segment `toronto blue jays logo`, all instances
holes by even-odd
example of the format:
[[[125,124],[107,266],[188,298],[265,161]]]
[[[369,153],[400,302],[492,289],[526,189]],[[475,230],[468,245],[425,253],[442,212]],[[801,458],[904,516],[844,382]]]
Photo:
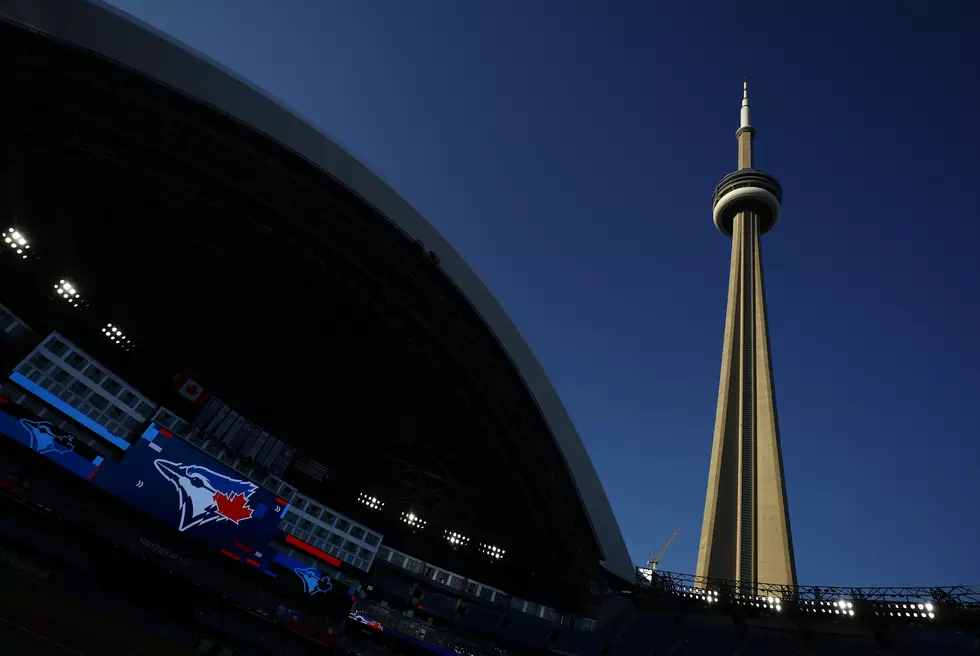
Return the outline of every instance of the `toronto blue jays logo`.
[[[178,528],[181,532],[196,526],[216,521],[220,522],[229,521],[237,524],[252,517],[254,510],[247,503],[257,489],[256,485],[247,480],[234,479],[199,465],[187,465],[162,459],[156,459],[153,464],[161,476],[173,484],[179,496],[178,508],[181,514]]]
[[[67,434],[59,434],[54,431],[50,422],[42,421],[37,422],[22,418],[20,422],[30,436],[30,447],[42,454],[52,454],[59,455],[74,451],[74,436]]]
[[[315,568],[311,567],[309,568],[297,568],[293,570],[302,580],[305,592],[311,595],[332,590],[332,581],[330,577],[326,576],[321,577],[320,572]]]

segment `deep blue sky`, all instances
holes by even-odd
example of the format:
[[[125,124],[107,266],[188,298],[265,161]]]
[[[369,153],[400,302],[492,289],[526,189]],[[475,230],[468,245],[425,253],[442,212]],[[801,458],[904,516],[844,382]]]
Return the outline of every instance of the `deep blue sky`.
[[[401,193],[448,238],[494,292],[533,348],[563,399],[596,465],[636,563],[682,528],[661,567],[691,573],[695,567],[718,385],[730,244],[711,224],[710,199],[715,182],[735,167],[741,79],[749,76],[758,167],[776,173],[784,188],[783,216],[763,243],[779,414],[799,580],[815,584],[951,584],[980,582],[980,214],[980,56],[977,2],[843,3],[708,4],[635,2],[399,0],[371,1],[113,0],[115,4],[210,56],[281,99],[339,141]],[[685,13],[654,9],[683,4]]]

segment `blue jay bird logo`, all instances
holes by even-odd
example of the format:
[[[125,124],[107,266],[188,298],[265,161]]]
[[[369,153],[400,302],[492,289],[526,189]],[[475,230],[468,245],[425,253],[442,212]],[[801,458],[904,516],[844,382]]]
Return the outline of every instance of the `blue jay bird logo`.
[[[229,477],[202,466],[193,464],[187,465],[162,459],[156,459],[153,464],[162,477],[171,482],[178,493],[178,507],[180,514],[178,530],[182,532],[193,527],[212,522],[232,521],[236,524],[251,518],[254,511],[247,503],[257,489],[256,485],[247,480],[242,480]]]
[[[332,590],[332,581],[330,577],[326,576],[321,577],[320,572],[315,568],[311,567],[309,568],[297,568],[293,570],[302,580],[305,592],[311,595]]]
[[[74,451],[74,436],[67,434],[59,434],[54,431],[50,422],[44,421],[37,422],[21,418],[20,422],[30,436],[30,447],[42,454],[48,454],[52,453],[59,455]]]

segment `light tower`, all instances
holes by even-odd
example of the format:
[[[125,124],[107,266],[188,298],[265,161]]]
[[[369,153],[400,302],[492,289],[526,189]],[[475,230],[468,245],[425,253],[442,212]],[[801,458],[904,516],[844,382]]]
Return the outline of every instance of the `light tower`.
[[[715,226],[733,240],[720,385],[697,569],[697,576],[716,577],[748,583],[797,584],[777,419],[764,291],[760,238],[774,226],[779,217],[782,190],[774,176],[753,168],[753,140],[756,133],[750,122],[747,86],[744,82],[740,126],[736,134],[738,145],[738,169],[724,177],[714,190],[713,213]]]

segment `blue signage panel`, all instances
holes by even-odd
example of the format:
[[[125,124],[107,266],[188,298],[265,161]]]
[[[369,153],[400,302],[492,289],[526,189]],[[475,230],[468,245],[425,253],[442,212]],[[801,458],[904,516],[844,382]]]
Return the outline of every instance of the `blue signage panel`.
[[[74,420],[119,448],[125,450],[129,448],[129,443],[124,439],[112,433],[105,427],[88,417],[80,411],[19,373],[16,372],[9,376],[11,380]]]
[[[281,508],[273,495],[179,439],[162,437],[152,425],[147,432],[156,439],[141,439],[132,445],[120,463],[101,467],[92,479],[93,483],[166,522],[179,531],[226,551],[227,555],[263,569],[262,560],[266,557],[265,548],[273,537],[281,534],[279,527]]]
[[[100,457],[86,456],[79,452],[87,450],[85,445],[77,441],[75,437],[56,428],[50,422],[28,417],[19,418],[0,410],[0,432],[56,462],[63,467],[83,477],[89,477],[102,461]]]

